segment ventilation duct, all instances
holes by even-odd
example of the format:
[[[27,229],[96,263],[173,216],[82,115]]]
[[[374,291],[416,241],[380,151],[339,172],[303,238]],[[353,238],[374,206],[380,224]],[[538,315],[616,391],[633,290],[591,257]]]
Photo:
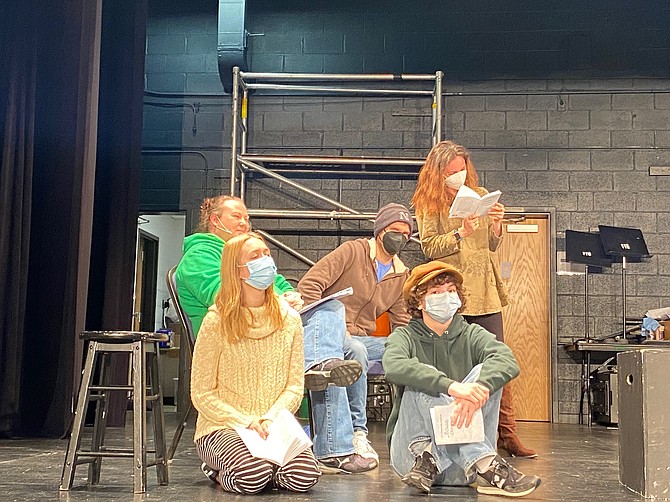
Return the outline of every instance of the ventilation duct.
[[[232,89],[232,67],[239,66],[243,71],[247,70],[246,51],[246,45],[247,33],[245,28],[246,0],[219,0],[218,19],[218,31],[217,52],[219,75],[224,88],[225,92],[230,93]]]

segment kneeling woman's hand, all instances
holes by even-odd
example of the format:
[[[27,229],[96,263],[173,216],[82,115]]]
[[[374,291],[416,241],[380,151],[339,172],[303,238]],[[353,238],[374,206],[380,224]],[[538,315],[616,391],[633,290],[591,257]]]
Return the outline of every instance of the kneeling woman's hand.
[[[268,436],[269,433],[268,428],[272,421],[268,419],[265,419],[260,421],[256,420],[252,421],[247,428],[253,430],[257,432],[261,438],[265,440]]]

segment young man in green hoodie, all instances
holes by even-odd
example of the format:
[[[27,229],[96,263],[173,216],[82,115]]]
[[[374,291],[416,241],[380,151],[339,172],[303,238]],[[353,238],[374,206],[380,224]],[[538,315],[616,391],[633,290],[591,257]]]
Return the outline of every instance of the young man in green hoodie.
[[[511,350],[492,334],[476,324],[468,324],[458,312],[463,309],[462,274],[450,265],[437,260],[415,267],[404,286],[403,295],[412,318],[407,326],[396,328],[388,339],[382,361],[387,380],[395,385],[398,391],[387,425],[387,437],[390,448],[391,465],[405,483],[427,494],[433,485],[454,486],[469,485],[477,481],[477,491],[481,493],[514,497],[524,496],[534,491],[541,484],[538,477],[524,475],[498,455],[495,449],[501,391],[503,386],[518,375],[519,369]],[[469,427],[476,411],[482,411],[484,429],[484,441],[447,445],[437,444],[431,417],[431,407],[455,404],[450,420],[452,427]]]

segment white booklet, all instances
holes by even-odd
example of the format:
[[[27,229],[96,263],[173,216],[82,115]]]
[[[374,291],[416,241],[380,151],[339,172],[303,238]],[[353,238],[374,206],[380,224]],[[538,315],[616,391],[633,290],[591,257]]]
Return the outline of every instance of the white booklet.
[[[268,436],[264,441],[255,430],[235,427],[235,429],[249,450],[252,456],[268,460],[277,465],[282,466],[310,447],[312,443],[300,424],[288,410],[284,409],[277,416],[268,427]]]
[[[322,304],[330,300],[352,295],[353,293],[353,287],[347,287],[347,288],[322,298],[304,307],[297,312],[301,315]]]
[[[431,418],[435,435],[435,443],[438,445],[444,445],[470,443],[481,442],[485,440],[484,429],[483,416],[481,408],[474,413],[472,421],[469,427],[462,425],[460,429],[451,424],[451,416],[457,403],[453,403],[448,405],[436,406],[430,409]]]
[[[500,198],[501,192],[497,190],[481,196],[467,186],[463,185],[458,191],[450,208],[449,217],[454,218],[465,218],[473,215],[482,216],[486,215],[491,208]]]

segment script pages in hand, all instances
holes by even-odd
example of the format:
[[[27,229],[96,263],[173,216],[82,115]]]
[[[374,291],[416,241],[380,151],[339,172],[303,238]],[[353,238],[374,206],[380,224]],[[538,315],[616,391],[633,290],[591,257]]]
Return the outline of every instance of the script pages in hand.
[[[481,408],[474,413],[472,421],[469,427],[462,426],[459,428],[451,424],[451,417],[456,405],[454,402],[448,405],[436,406],[430,409],[431,418],[435,435],[435,443],[438,445],[444,445],[470,443],[480,442],[484,440],[484,430],[483,417]]]
[[[288,410],[284,409],[277,415],[268,428],[269,433],[267,439],[263,440],[256,431],[244,428],[235,428],[252,455],[257,458],[263,458],[281,467],[311,446],[312,442],[305,432],[300,424]]]
[[[348,287],[344,289],[322,298],[304,307],[297,312],[301,315],[322,304],[328,301],[352,295],[353,293],[353,287]]]
[[[476,192],[467,186],[463,185],[458,191],[450,208],[449,215],[452,218],[465,218],[473,215],[482,216],[486,215],[491,208],[500,198],[501,192],[497,190],[480,197]]]

